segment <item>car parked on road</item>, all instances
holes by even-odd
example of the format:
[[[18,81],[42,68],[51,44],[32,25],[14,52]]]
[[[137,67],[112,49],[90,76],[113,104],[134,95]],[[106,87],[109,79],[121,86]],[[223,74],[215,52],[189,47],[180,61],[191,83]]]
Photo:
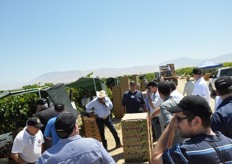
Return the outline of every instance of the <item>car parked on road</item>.
[[[221,76],[230,76],[232,79],[232,67],[225,67],[221,68],[217,69],[217,70],[214,74],[214,75],[209,77],[209,89],[212,95],[215,95],[216,87],[215,89],[215,84],[214,84],[217,78],[219,78]]]

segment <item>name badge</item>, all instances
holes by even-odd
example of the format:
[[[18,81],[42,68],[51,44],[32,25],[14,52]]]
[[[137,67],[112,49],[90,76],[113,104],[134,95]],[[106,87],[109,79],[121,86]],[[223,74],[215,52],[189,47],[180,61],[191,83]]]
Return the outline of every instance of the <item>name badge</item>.
[[[131,95],[131,98],[135,98],[135,96],[133,95]]]

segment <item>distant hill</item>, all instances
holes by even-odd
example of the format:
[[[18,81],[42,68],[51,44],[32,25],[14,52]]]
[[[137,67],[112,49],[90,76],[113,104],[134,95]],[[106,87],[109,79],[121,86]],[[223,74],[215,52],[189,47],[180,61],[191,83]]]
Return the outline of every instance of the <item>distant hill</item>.
[[[169,60],[161,63],[158,65],[164,65],[168,63],[174,63],[176,69],[181,68],[188,67],[192,67],[196,66],[205,61],[212,61],[220,63],[228,62],[232,61],[232,53],[223,55],[213,58],[198,59],[186,58],[188,57],[182,58],[178,58],[173,60]]]
[[[30,84],[40,83],[42,84],[50,82],[55,84],[58,83],[69,83],[77,80],[78,78],[83,77],[92,72],[93,72],[93,77],[106,77],[104,78],[111,77],[115,77],[124,75],[139,74],[151,73],[154,72],[159,71],[159,66],[161,65],[165,65],[169,63],[174,63],[176,69],[186,67],[191,67],[196,66],[201,63],[205,61],[214,61],[220,63],[229,62],[227,61],[232,61],[232,53],[224,55],[222,55],[218,57],[214,58],[197,59],[187,58],[188,57],[173,59],[175,60],[169,60],[161,63],[157,65],[149,65],[139,66],[124,68],[101,68],[93,70],[87,70],[83,71],[79,70],[60,72],[52,72],[44,74],[33,80],[27,83]]]

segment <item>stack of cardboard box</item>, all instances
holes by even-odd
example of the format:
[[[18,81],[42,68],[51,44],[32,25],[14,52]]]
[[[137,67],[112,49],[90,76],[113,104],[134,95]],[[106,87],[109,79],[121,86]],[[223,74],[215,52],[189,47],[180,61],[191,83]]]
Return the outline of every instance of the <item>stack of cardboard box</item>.
[[[124,92],[129,90],[129,82],[130,82],[128,77],[122,77],[121,79],[120,77],[120,82],[121,94],[121,98],[123,96]]]
[[[121,99],[122,101],[121,94],[121,89],[119,85],[116,85],[118,86],[114,86],[112,89],[113,103],[113,112],[115,116],[116,119],[120,119],[122,118],[124,113],[123,112],[121,106]]]
[[[85,137],[89,137],[94,138],[100,141],[101,143],[101,139],[98,127],[96,122],[96,118],[94,116],[90,117],[86,116],[83,116],[82,119],[84,125],[85,133]]]
[[[125,162],[145,162],[150,160],[151,156],[152,144],[151,127],[149,122],[147,118],[147,113],[137,113],[133,114],[125,114],[125,115],[122,119],[121,123],[122,129],[123,146],[124,152],[124,156]]]

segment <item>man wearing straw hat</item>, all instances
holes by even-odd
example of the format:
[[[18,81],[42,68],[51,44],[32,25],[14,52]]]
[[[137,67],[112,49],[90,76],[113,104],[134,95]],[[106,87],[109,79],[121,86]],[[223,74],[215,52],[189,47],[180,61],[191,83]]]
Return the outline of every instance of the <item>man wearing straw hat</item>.
[[[96,120],[99,130],[101,138],[103,145],[107,151],[107,139],[106,141],[105,136],[104,125],[105,125],[108,127],[114,138],[116,143],[116,148],[118,148],[122,146],[120,140],[120,139],[112,121],[111,122],[110,113],[112,111],[110,111],[113,107],[113,105],[111,101],[106,95],[105,91],[103,90],[99,91],[97,91],[97,97],[95,98],[90,102],[86,105],[86,112],[89,113],[94,112],[94,113],[96,116]]]

